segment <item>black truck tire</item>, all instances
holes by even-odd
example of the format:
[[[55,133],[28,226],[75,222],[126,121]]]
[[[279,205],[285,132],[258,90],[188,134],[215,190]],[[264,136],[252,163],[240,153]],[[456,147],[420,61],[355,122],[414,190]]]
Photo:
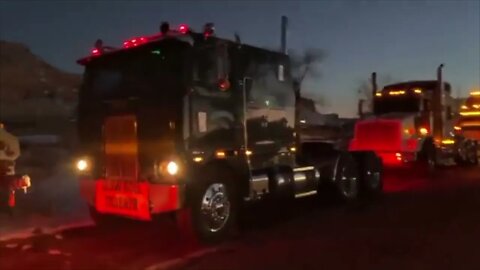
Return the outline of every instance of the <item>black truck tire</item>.
[[[357,163],[359,168],[360,184],[360,196],[366,198],[371,198],[376,197],[382,194],[383,188],[383,167],[381,159],[373,152],[354,152],[353,154]]]
[[[356,161],[352,154],[347,152],[341,152],[336,161],[334,175],[334,186],[336,191],[337,197],[340,201],[347,202],[356,200],[359,194],[360,186],[359,182],[360,178],[359,169]]]
[[[234,185],[235,183],[234,174],[227,170],[216,167],[208,170],[199,177],[194,179],[195,183],[190,188],[187,208],[179,211],[177,218],[177,225],[183,235],[192,236],[204,243],[214,243],[225,239],[231,236],[236,228],[239,203]]]

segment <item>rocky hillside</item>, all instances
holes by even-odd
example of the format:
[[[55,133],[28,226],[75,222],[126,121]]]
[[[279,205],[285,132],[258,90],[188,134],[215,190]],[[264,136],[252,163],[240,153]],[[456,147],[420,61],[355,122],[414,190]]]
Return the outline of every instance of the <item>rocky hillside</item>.
[[[40,58],[32,53],[29,48],[22,44],[4,41],[0,41],[0,120],[7,123],[12,123],[13,126],[22,124],[38,130],[46,130],[43,132],[49,132],[54,126],[58,126],[61,122],[66,121],[72,114],[76,104],[76,97],[78,88],[80,84],[81,76],[76,74],[70,74],[62,71],[50,65]]]

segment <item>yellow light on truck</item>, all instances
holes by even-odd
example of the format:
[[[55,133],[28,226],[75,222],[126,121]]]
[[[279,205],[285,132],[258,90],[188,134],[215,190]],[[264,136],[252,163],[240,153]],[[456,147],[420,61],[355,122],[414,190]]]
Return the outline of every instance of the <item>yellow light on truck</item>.
[[[390,91],[389,94],[392,95],[401,95],[405,94],[405,91],[404,90],[401,90],[397,91]]]
[[[475,104],[474,103],[473,108],[479,109],[480,108],[480,104]]]
[[[84,159],[81,159],[77,161],[76,166],[77,170],[82,172],[87,170],[89,166],[88,162]]]
[[[172,175],[172,176],[177,174],[179,170],[179,167],[176,162],[172,161],[168,162],[168,163],[166,167],[166,170],[168,174]]]
[[[465,116],[480,116],[480,111],[468,111],[464,112],[460,112],[460,115]]]
[[[480,91],[473,91],[475,92],[471,92],[470,95],[475,96],[480,96]]]
[[[419,129],[420,134],[423,135],[427,135],[428,133],[428,129],[423,127]]]
[[[252,151],[248,150],[246,150],[245,154],[248,156],[252,155]]]
[[[441,141],[441,143],[446,145],[450,145],[455,143],[455,140],[449,139],[445,139]]]
[[[462,129],[460,126],[454,126],[454,130],[459,131]]]
[[[468,106],[464,105],[463,106],[462,104],[461,109],[468,109]]]
[[[290,151],[292,152],[296,152],[296,147],[290,147]]]
[[[215,154],[217,158],[224,158],[226,157],[226,153],[223,151],[217,151]]]
[[[375,94],[377,97],[382,97],[382,93],[378,92]]]
[[[203,161],[203,158],[201,157],[195,157],[194,156],[193,161],[198,163]]]
[[[420,94],[422,93],[422,89],[417,88],[417,89],[412,90],[415,92],[413,93]]]

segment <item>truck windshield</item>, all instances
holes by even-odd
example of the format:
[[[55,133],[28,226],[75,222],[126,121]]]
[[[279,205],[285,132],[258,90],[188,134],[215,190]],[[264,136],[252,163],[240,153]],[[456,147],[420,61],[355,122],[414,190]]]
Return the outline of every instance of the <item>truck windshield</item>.
[[[140,98],[157,98],[166,99],[182,94],[181,91],[185,82],[185,63],[186,45],[180,42],[170,41],[165,41],[153,45],[149,45],[103,56],[89,64],[86,69],[84,86],[82,92],[85,98],[93,98],[99,100],[120,99],[133,97]]]
[[[395,112],[402,113],[412,113],[419,112],[421,108],[420,103],[420,99],[413,97],[406,96],[404,97],[397,97],[399,96],[391,97],[388,96],[384,97],[376,98],[374,104],[374,112],[377,116],[378,114],[395,113]]]

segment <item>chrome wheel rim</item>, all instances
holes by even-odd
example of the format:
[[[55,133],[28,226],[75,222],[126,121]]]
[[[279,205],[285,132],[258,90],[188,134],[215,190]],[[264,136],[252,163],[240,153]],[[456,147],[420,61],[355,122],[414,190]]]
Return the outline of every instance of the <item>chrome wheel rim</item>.
[[[229,200],[225,184],[219,183],[214,183],[209,186],[206,190],[202,198],[201,208],[201,212],[204,219],[207,227],[210,232],[218,232],[224,228],[230,216],[231,204]]]

